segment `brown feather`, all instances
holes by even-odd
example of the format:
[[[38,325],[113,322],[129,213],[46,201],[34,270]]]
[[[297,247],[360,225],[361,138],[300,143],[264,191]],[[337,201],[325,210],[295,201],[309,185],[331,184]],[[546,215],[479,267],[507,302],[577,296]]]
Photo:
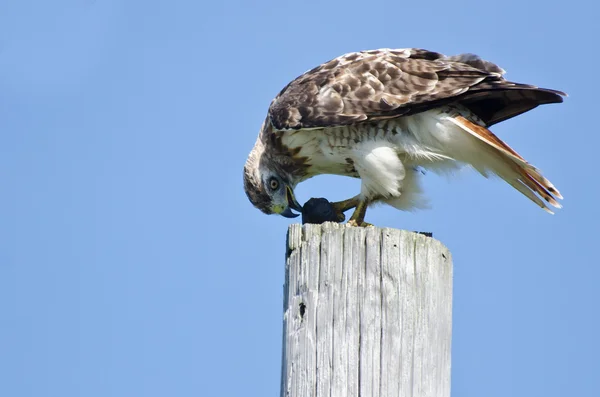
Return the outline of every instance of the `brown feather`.
[[[465,128],[463,128],[479,139],[495,149],[504,161],[506,165],[512,169],[519,177],[519,181],[521,182],[531,190],[540,196],[551,205],[557,208],[562,208],[553,196],[562,199],[563,197],[550,181],[543,177],[540,172],[507,144],[486,128],[476,124],[461,116],[453,118]]]
[[[506,81],[502,76],[505,70],[472,54],[464,54],[447,57],[441,54],[419,49],[404,49],[394,50],[382,49],[345,54],[308,71],[287,85],[272,102],[269,109],[270,120],[276,130],[331,127],[358,123],[364,121],[386,119],[418,113],[449,103],[459,103],[467,107],[489,126],[532,109],[541,104],[562,102],[562,92]]]

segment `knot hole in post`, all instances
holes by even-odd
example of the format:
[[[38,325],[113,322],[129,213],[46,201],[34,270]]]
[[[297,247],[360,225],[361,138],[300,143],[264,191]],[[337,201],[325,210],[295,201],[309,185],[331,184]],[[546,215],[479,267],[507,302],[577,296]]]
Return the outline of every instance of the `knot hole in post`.
[[[299,305],[299,311],[301,318],[302,320],[303,318],[306,310],[306,306],[302,301]]]

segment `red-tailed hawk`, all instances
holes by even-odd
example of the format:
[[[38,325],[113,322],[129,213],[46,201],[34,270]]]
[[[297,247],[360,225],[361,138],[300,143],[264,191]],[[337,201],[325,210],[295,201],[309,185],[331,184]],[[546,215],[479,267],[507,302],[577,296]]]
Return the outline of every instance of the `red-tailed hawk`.
[[[333,174],[361,178],[361,192],[354,197],[333,204],[338,220],[344,220],[343,211],[356,208],[348,223],[357,226],[363,225],[367,207],[374,202],[383,202],[402,210],[426,207],[426,202],[419,184],[420,169],[442,170],[454,168],[461,164],[469,164],[483,175],[496,174],[540,207],[551,213],[547,205],[560,208],[561,193],[539,171],[488,129],[492,125],[531,110],[541,104],[562,102],[564,92],[511,82],[503,78],[503,69],[472,54],[450,56],[419,49],[381,49],[345,54],[308,71],[291,82],[272,101],[255,145],[249,156],[244,169],[244,188],[252,204],[267,214],[275,213],[288,217],[298,216],[291,210],[302,211],[302,207],[295,198],[294,189],[298,183],[319,174]]]

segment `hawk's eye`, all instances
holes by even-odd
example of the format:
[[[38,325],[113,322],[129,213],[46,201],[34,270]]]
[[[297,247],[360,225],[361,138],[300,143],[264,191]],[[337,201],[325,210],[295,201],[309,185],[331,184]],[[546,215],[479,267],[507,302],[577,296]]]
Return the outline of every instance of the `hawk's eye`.
[[[269,181],[269,185],[271,189],[272,190],[274,191],[278,189],[279,187],[279,181],[274,177],[272,177]]]

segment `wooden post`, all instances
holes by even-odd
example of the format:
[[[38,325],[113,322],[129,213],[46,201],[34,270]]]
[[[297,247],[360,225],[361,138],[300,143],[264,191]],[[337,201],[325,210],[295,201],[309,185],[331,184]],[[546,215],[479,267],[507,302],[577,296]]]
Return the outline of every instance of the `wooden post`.
[[[321,225],[291,225],[288,231],[286,262],[286,282],[284,288],[284,310],[281,397],[450,397],[450,370],[452,283],[452,263],[449,251],[437,240],[415,233],[393,229],[371,227],[363,228],[328,223]]]

